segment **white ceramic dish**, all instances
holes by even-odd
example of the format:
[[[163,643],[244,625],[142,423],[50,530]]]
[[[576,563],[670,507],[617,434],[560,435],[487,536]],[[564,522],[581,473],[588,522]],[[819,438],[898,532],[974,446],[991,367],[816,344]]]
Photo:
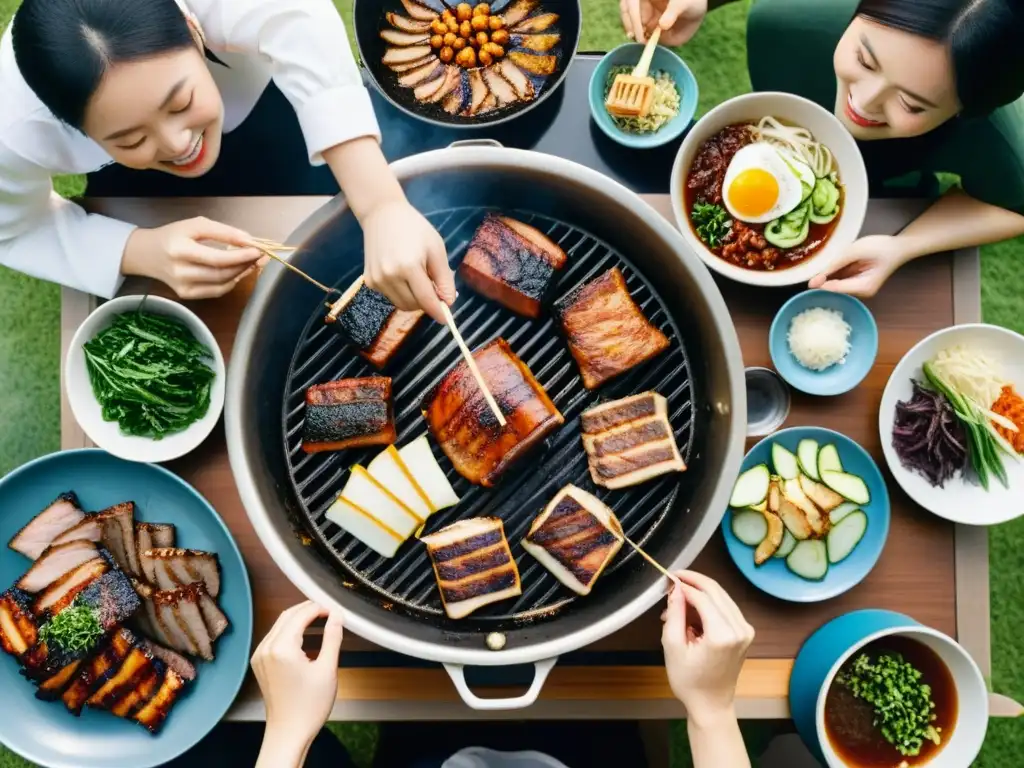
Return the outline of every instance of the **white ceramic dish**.
[[[730,99],[709,112],[689,131],[680,148],[673,167],[670,184],[673,210],[678,227],[687,242],[710,269],[732,280],[758,286],[785,286],[806,283],[839,255],[845,247],[858,238],[866,215],[868,199],[868,179],[862,156],[853,138],[834,115],[811,101],[791,94],[775,92],[763,92],[743,95]],[[712,253],[694,233],[685,210],[684,191],[686,176],[696,154],[705,141],[728,125],[740,123],[756,123],[767,115],[810,130],[815,139],[825,144],[835,157],[844,191],[843,207],[834,231],[826,244],[814,255],[794,267],[772,272],[748,270],[729,263]]]
[[[133,461],[154,463],[167,462],[185,455],[200,445],[209,435],[221,415],[224,404],[226,372],[222,353],[211,331],[193,312],[177,302],[160,297],[135,295],[120,297],[103,303],[86,318],[73,337],[65,362],[63,383],[75,419],[89,438],[99,447],[120,458]],[[87,370],[83,345],[111,324],[114,316],[136,310],[144,300],[146,311],[175,318],[186,325],[199,342],[207,346],[213,354],[211,365],[216,375],[211,391],[211,404],[205,417],[181,432],[156,440],[122,434],[118,423],[103,420],[101,406],[94,395]]]
[[[927,768],[962,768],[973,764],[983,745],[987,729],[989,714],[988,692],[984,678],[976,663],[962,647],[949,637],[933,629],[918,624],[879,631],[870,635],[842,656],[831,668],[818,696],[815,716],[819,743],[829,768],[849,768],[848,764],[840,759],[825,735],[824,715],[826,698],[835,677],[844,663],[867,645],[882,638],[896,636],[910,638],[927,646],[939,656],[952,675],[958,698],[958,710],[955,726],[945,745],[927,764]]]
[[[948,328],[937,332],[926,338],[909,351],[894,369],[884,391],[879,412],[879,428],[884,455],[890,469],[898,483],[913,500],[932,513],[957,523],[973,525],[994,525],[1012,520],[1024,514],[1024,457],[1016,462],[1004,456],[1003,461],[1009,477],[1009,489],[993,477],[988,492],[980,486],[959,476],[947,482],[944,488],[932,487],[924,477],[903,467],[892,445],[892,432],[897,402],[909,400],[912,395],[912,379],[924,380],[922,365],[943,349],[961,345],[985,351],[1002,365],[1002,372],[1014,385],[1018,392],[1024,393],[1024,336],[1000,327],[982,324],[967,324]]]

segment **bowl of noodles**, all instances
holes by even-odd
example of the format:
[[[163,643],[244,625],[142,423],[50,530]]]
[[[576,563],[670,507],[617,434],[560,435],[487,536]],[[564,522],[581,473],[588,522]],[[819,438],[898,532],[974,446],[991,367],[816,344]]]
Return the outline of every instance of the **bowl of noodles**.
[[[674,216],[685,239],[710,269],[737,282],[763,286],[786,286],[804,283],[825,269],[859,236],[867,210],[869,184],[864,162],[856,142],[834,115],[813,102],[791,94],[768,92],[743,95],[725,102],[700,119],[683,141],[672,169],[671,188]]]

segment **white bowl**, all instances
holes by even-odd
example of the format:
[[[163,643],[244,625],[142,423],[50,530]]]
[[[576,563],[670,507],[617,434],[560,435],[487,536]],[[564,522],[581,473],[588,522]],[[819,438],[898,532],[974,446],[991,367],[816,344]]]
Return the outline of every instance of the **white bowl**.
[[[941,330],[922,340],[904,356],[893,371],[884,390],[879,411],[879,427],[884,456],[896,481],[915,502],[934,514],[957,523],[972,525],[994,525],[1010,521],[1024,514],[1024,456],[1017,462],[1003,455],[1003,463],[1009,478],[1009,489],[992,477],[988,491],[958,475],[946,482],[944,488],[932,487],[924,477],[905,468],[892,445],[892,433],[897,402],[909,400],[913,394],[912,379],[924,380],[922,365],[942,350],[956,346],[964,346],[982,351],[1000,362],[1003,373],[1020,393],[1024,393],[1024,336],[1000,327],[983,324],[966,324]]]
[[[171,461],[192,451],[208,437],[222,413],[225,394],[225,363],[220,349],[211,331],[193,312],[175,301],[155,296],[122,296],[104,303],[91,313],[78,329],[71,342],[64,368],[64,384],[75,419],[89,438],[99,447],[120,458],[133,461],[155,463]],[[174,318],[182,322],[198,340],[212,351],[215,377],[211,390],[211,401],[207,415],[186,429],[158,440],[122,434],[118,424],[103,419],[101,406],[94,396],[85,361],[83,345],[112,324],[114,316],[136,310],[144,300],[146,311]]]
[[[854,139],[835,116],[815,103],[796,95],[777,92],[762,92],[743,95],[728,100],[706,114],[688,133],[680,148],[673,166],[670,185],[674,215],[682,236],[710,269],[732,280],[758,286],[786,286],[804,283],[827,268],[846,247],[859,237],[867,210],[869,185],[864,161]],[[805,128],[832,152],[838,166],[840,181],[844,188],[844,201],[840,217],[828,241],[817,253],[793,267],[776,271],[756,271],[736,266],[712,253],[694,233],[685,209],[684,192],[685,180],[694,158],[703,143],[726,126],[741,123],[755,123],[769,114],[787,123]]]
[[[819,744],[825,757],[828,768],[850,768],[836,753],[825,734],[824,715],[826,698],[836,675],[844,663],[870,643],[883,638],[895,636],[910,638],[927,646],[937,654],[951,673],[958,699],[958,711],[952,734],[942,748],[927,764],[927,768],[962,768],[973,764],[984,742],[989,718],[989,698],[985,680],[978,666],[964,648],[947,636],[933,629],[919,625],[909,625],[879,631],[867,637],[842,656],[831,668],[818,696],[815,715]]]

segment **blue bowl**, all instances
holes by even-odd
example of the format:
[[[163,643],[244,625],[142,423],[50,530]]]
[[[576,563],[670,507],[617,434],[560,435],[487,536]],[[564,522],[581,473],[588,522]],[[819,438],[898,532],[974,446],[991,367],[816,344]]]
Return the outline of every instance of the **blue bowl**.
[[[677,116],[664,125],[659,131],[649,134],[631,134],[620,129],[604,107],[609,74],[611,68],[622,65],[633,67],[639,62],[644,46],[638,43],[626,43],[612,50],[601,59],[592,75],[589,88],[589,100],[592,117],[603,132],[613,140],[629,148],[646,149],[661,146],[679,137],[691,123],[698,105],[699,90],[696,78],[682,59],[670,49],[660,46],[655,49],[650,71],[665,71],[673,78],[680,93],[680,110]]]
[[[884,548],[890,525],[890,500],[883,477],[876,463],[864,449],[845,435],[819,427],[794,427],[779,432],[762,440],[750,450],[743,462],[741,472],[761,464],[771,466],[771,444],[778,442],[795,454],[800,440],[807,438],[814,439],[822,446],[831,443],[836,445],[845,471],[861,477],[869,487],[871,502],[861,507],[868,518],[868,527],[862,540],[846,559],[830,567],[823,580],[817,582],[804,579],[791,572],[782,558],[772,558],[760,566],[754,564],[754,548],[743,544],[732,532],[732,509],[723,516],[721,528],[729,554],[739,569],[750,582],[765,593],[786,601],[802,603],[817,602],[833,598],[851,589],[863,580],[876,564]]]
[[[834,396],[850,391],[863,381],[873,366],[877,356],[879,339],[877,325],[869,309],[858,299],[847,295],[818,289],[805,291],[789,299],[778,312],[770,328],[769,343],[771,357],[778,373],[793,387],[808,394],[822,396]],[[814,308],[823,308],[841,312],[851,328],[850,351],[845,361],[820,372],[811,370],[801,365],[790,351],[787,337],[792,320],[803,311]]]
[[[79,719],[68,714],[61,702],[44,702],[34,697],[34,687],[20,676],[16,660],[0,652],[0,684],[4,711],[17,716],[0,717],[0,743],[29,760],[53,768],[147,768],[164,764],[193,747],[226,715],[247,674],[253,627],[253,604],[250,584],[240,552],[227,528],[206,500],[180,478],[158,466],[122,460],[96,448],[55,453],[30,462],[0,480],[3,511],[0,515],[0,542],[5,542],[61,493],[74,489],[85,509],[95,511],[126,500],[136,501],[138,519],[149,522],[167,522],[176,525],[178,546],[218,553],[222,574],[222,589],[218,602],[232,625],[217,642],[215,662],[197,663],[197,677],[172,710],[159,734],[154,736],[135,723],[87,707]],[[0,589],[14,582],[31,564],[25,557],[5,547],[0,552]]]

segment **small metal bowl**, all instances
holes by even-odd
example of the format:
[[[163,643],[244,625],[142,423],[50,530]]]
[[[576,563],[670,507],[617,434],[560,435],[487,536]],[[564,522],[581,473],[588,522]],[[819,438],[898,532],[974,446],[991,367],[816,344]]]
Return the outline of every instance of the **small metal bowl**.
[[[748,367],[745,371],[747,402],[747,437],[762,437],[772,434],[782,426],[788,417],[791,406],[790,389],[783,379],[773,370],[761,367]]]

